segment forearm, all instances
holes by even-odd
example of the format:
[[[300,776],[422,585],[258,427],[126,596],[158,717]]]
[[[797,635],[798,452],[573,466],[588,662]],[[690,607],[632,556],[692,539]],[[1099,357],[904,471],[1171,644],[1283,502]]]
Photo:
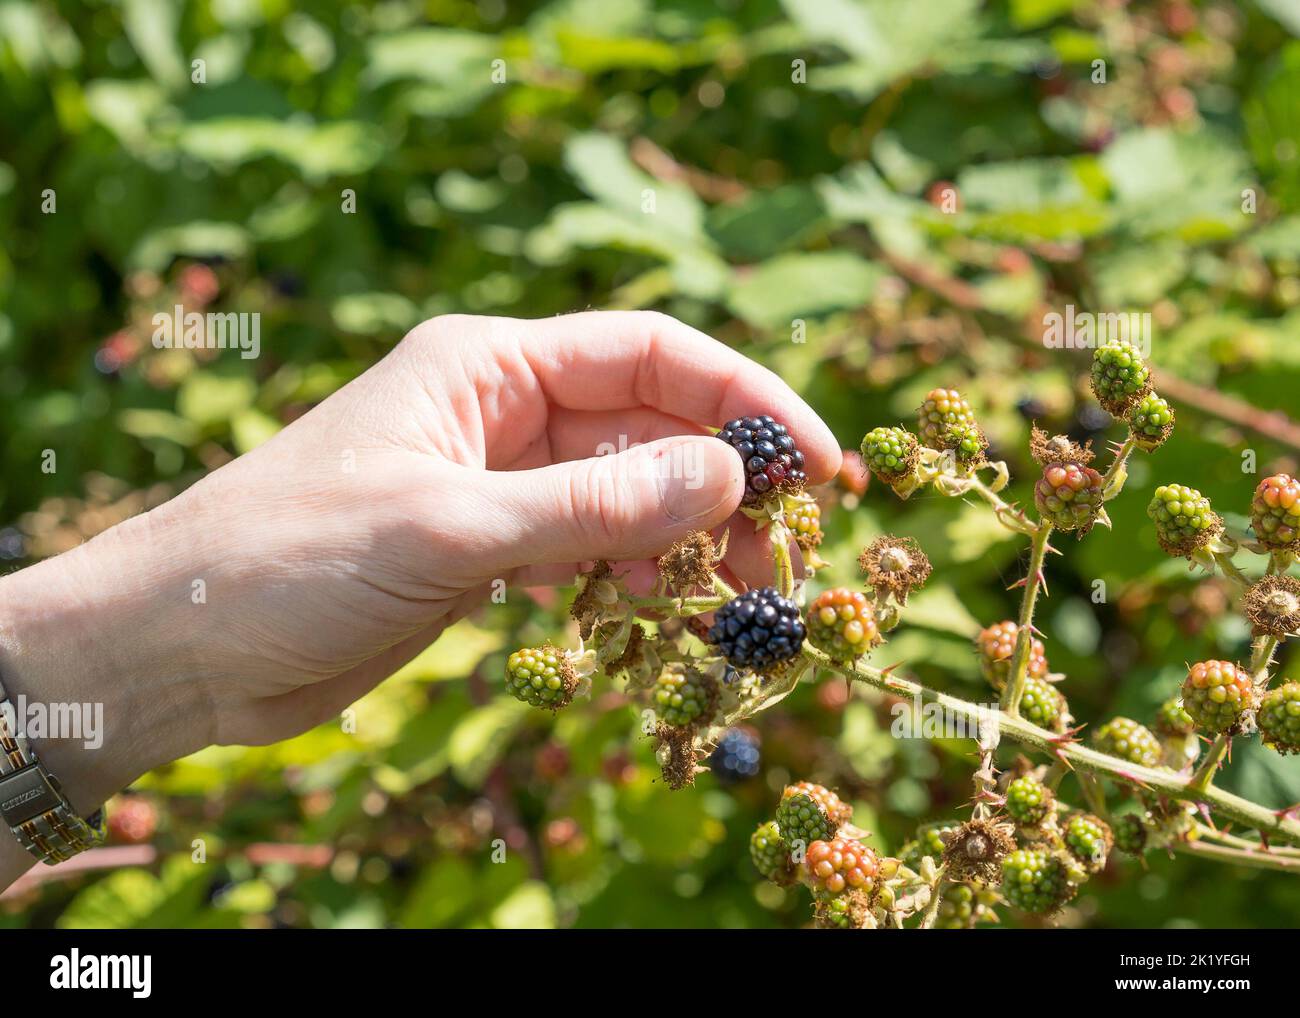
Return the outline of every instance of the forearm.
[[[194,639],[175,600],[183,594],[177,563],[169,560],[166,541],[151,541],[151,520],[141,516],[79,548],[0,579],[0,678],[38,760],[58,778],[76,811],[84,817],[148,769],[197,749],[206,743],[202,687],[193,657]],[[8,831],[0,831],[0,886],[7,886],[34,862]]]

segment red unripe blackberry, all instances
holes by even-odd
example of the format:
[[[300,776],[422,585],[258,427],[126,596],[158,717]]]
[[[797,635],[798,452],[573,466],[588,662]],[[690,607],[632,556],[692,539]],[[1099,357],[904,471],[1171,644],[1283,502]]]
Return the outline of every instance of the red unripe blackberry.
[[[852,889],[871,891],[880,868],[879,858],[874,851],[855,840],[837,838],[829,841],[819,840],[808,846],[804,862],[805,870],[815,890],[833,895]]]
[[[1072,531],[1089,528],[1094,521],[1102,505],[1102,475],[1092,468],[1079,463],[1048,463],[1034,489],[1035,504],[1040,514],[1059,530]]]
[[[984,629],[976,636],[976,645],[983,673],[995,688],[1001,688],[1008,680],[1018,634],[1018,625],[1012,621],[1002,621]],[[1027,674],[1032,678],[1045,679],[1048,674],[1048,664],[1042,642],[1036,638],[1031,638],[1030,651]]]
[[[1093,733],[1092,741],[1095,748],[1102,752],[1142,766],[1155,767],[1160,763],[1162,756],[1162,747],[1155,735],[1134,720],[1122,716],[1111,719]]]
[[[873,604],[863,593],[845,588],[834,588],[819,595],[807,609],[807,625],[809,641],[837,661],[847,662],[867,652],[881,640],[874,615]]]
[[[1182,687],[1183,707],[1199,727],[1212,733],[1224,733],[1236,731],[1245,712],[1255,706],[1258,698],[1250,674],[1232,662],[1209,660],[1192,665]]]
[[[1300,544],[1300,481],[1285,474],[1278,474],[1263,479],[1257,487],[1251,505],[1251,526],[1259,542],[1272,549],[1296,549]]]
[[[938,450],[944,449],[943,438],[951,425],[973,425],[977,422],[970,406],[957,390],[940,388],[930,391],[918,412],[918,429],[922,444]]]
[[[1300,682],[1290,681],[1265,693],[1261,700],[1257,715],[1257,723],[1265,744],[1283,754],[1300,753]]]
[[[793,493],[802,491],[807,483],[803,456],[785,426],[767,415],[733,419],[725,424],[717,437],[731,445],[741,457],[746,475],[746,489],[743,504],[751,506],[760,505],[774,493]]]

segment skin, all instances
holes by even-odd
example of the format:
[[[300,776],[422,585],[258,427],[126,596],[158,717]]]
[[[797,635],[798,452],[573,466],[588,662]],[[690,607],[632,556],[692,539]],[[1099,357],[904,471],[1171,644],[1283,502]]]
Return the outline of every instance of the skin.
[[[69,739],[36,740],[34,747],[83,816],[150,769],[213,744],[267,744],[294,736],[336,716],[484,601],[495,579],[514,587],[565,583],[595,558],[611,559],[642,590],[653,580],[653,558],[693,529],[725,530],[745,485],[740,457],[706,430],[737,416],[768,413],[787,424],[805,456],[810,482],[827,482],[840,466],[841,450],[827,427],[777,376],[694,329],[655,312],[589,312],[537,321],[461,316],[435,318],[415,328],[386,358],[263,445],[207,476],[168,503],[116,526],[76,549],[0,579],[0,676],[10,697],[49,703],[103,703],[105,736],[98,750]],[[724,578],[742,586],[771,582],[768,539],[742,518],[733,521]],[[0,834],[0,886],[7,886],[34,862],[8,835]]]

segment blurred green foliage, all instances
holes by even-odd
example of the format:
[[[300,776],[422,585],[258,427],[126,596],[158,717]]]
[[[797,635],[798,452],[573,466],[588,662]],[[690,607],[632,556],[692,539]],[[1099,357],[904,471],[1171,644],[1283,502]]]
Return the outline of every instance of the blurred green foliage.
[[[1081,386],[1086,354],[1042,348],[1041,308],[1150,312],[1155,364],[1201,387],[1270,410],[1292,410],[1300,383],[1300,19],[1286,0],[910,0],[555,0],[545,3],[391,0],[367,5],[250,0],[0,0],[0,457],[0,554],[17,564],[67,548],[254,446],[376,360],[418,320],[448,311],[535,317],[586,307],[663,307],[775,367],[823,413],[849,449],[870,426],[905,420],[932,385],[960,386],[1027,496],[1029,419],[1103,443],[1107,434]],[[355,731],[329,725],[274,748],[209,750],[148,776],[138,788],[159,811],[158,862],[58,882],[10,899],[2,922],[14,925],[774,926],[807,921],[801,897],[755,881],[744,846],[789,777],[838,787],[884,850],[896,850],[920,820],[954,815],[967,795],[972,744],[894,741],[877,698],[840,696],[829,680],[801,690],[761,718],[764,776],[726,789],[709,774],[683,793],[665,788],[631,707],[611,693],[550,719],[496,693],[508,651],[563,632],[564,599],[516,592],[457,628],[356,707]],[[1248,636],[1217,584],[1191,585],[1145,527],[1145,494],[1164,480],[1197,485],[1240,527],[1252,484],[1240,454],[1252,449],[1260,471],[1294,465],[1297,450],[1178,399],[1179,428],[1168,447],[1135,462],[1113,524],[1054,560],[1041,625],[1078,719],[1148,715],[1173,688],[1187,659],[1241,656]],[[973,506],[877,491],[828,515],[829,582],[852,582],[856,549],[884,530],[916,536],[936,562],[936,576],[884,651],[931,684],[986,698],[968,642],[976,627],[1011,615],[1022,550]],[[1284,877],[1160,857],[1099,876],[1064,921],[1105,925],[1289,925],[1300,908],[1300,885]],[[179,303],[262,314],[262,356],[153,348],[151,314]],[[1300,801],[1300,766],[1243,745],[1224,782],[1274,807]],[[329,846],[307,859],[268,845]]]

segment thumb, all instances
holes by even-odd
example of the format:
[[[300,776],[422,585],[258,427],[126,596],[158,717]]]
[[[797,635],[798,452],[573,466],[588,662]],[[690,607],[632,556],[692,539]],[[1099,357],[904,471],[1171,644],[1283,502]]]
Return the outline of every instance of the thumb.
[[[726,520],[737,509],[744,491],[743,465],[733,449],[713,437],[683,436],[658,440],[622,452],[525,471],[491,473],[489,483],[504,515],[512,517],[512,547],[504,549],[507,566],[598,559],[640,559],[658,555],[691,530],[708,529]]]

